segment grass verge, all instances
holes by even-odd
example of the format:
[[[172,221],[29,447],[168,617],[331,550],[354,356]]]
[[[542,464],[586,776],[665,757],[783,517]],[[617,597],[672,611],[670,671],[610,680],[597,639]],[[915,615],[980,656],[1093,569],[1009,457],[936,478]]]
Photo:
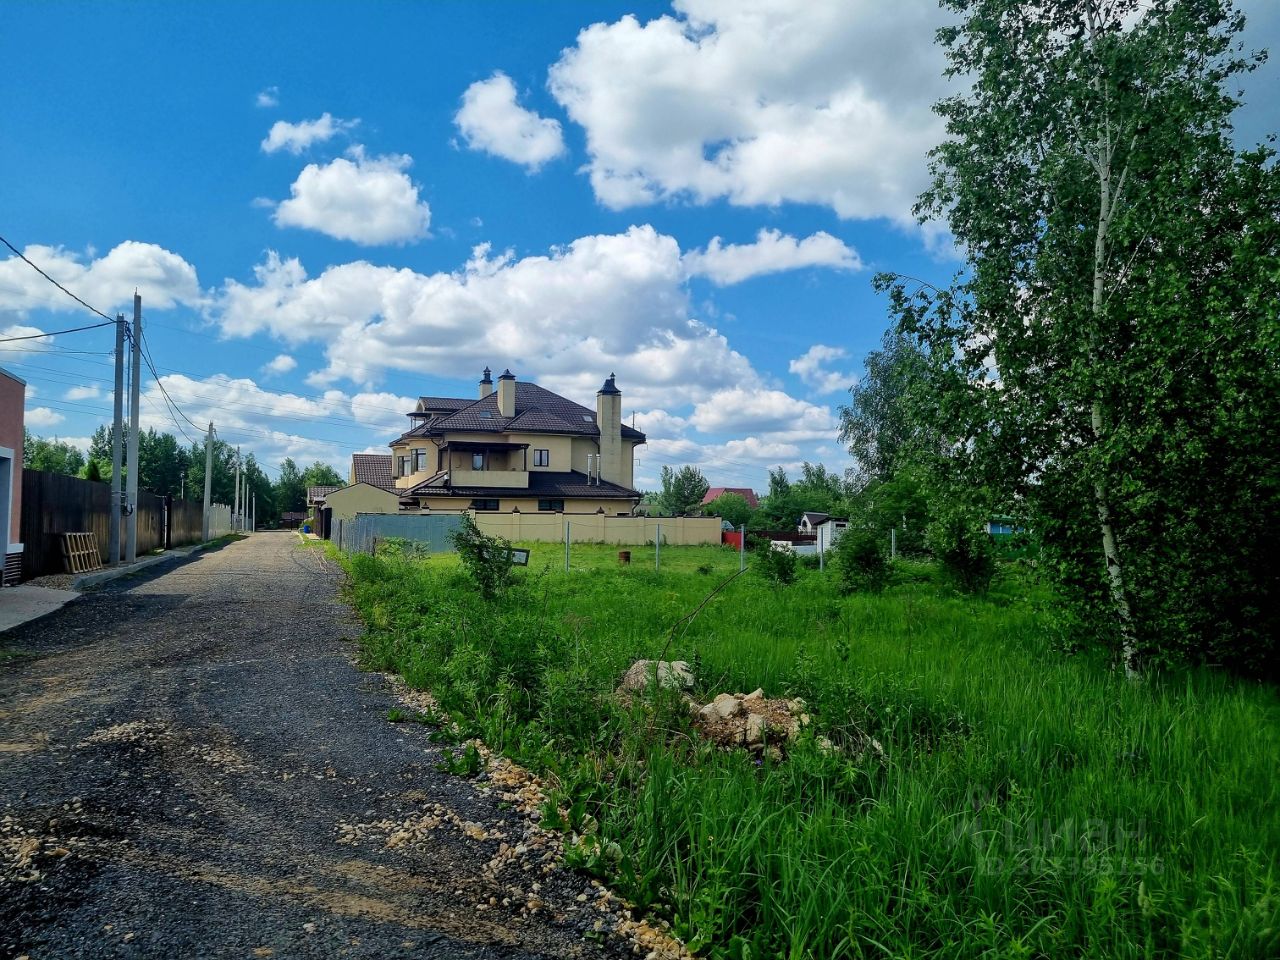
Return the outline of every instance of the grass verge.
[[[432,693],[459,728],[544,774],[558,787],[550,819],[563,820],[571,863],[605,877],[632,900],[671,919],[677,933],[707,956],[731,958],[944,957],[1272,957],[1280,955],[1279,701],[1274,690],[1208,672],[1167,675],[1137,685],[1084,658],[1064,658],[1051,644],[1053,601],[1010,568],[986,598],[957,596],[925,566],[901,565],[883,594],[840,596],[831,571],[802,570],[795,584],[779,588],[750,573],[729,584],[691,621],[671,630],[738,566],[737,554],[717,548],[663,548],[661,573],[646,564],[618,567],[616,548],[575,545],[570,573],[555,546],[533,544],[534,564],[505,596],[484,602],[453,557],[346,557],[350,597],[365,619],[364,660]],[[815,731],[842,745],[876,737],[886,756],[831,755],[803,737],[782,762],[714,749],[700,741],[676,698],[624,707],[612,691],[630,663],[664,653],[693,663],[702,700],[727,690],[802,697],[810,704]]]

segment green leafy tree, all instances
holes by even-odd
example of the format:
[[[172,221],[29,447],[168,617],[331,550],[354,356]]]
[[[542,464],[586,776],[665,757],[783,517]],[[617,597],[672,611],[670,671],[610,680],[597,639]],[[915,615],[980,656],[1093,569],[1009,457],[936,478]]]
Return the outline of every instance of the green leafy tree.
[[[162,496],[180,497],[186,476],[190,470],[191,453],[181,447],[173,434],[159,433],[153,428],[139,433],[139,486]]]
[[[23,464],[26,469],[55,472],[72,476],[79,476],[86,463],[84,455],[78,448],[56,438],[51,440],[32,435],[29,431],[24,428],[24,449]]]
[[[663,513],[675,516],[687,514],[698,507],[709,488],[709,483],[698,468],[686,465],[674,470],[668,466],[663,466],[660,477],[662,488],[659,500],[659,507]]]
[[[1222,0],[942,0],[962,21],[939,32],[953,75],[967,78],[964,91],[938,105],[949,136],[932,154],[933,183],[916,208],[922,219],[945,219],[967,259],[967,269],[948,290],[926,290],[900,278],[881,278],[902,335],[914,338],[925,360],[911,417],[946,442],[932,466],[950,482],[1028,505],[1050,569],[1094,636],[1113,646],[1131,675],[1152,659],[1205,660],[1261,669],[1274,650],[1276,573],[1256,558],[1280,553],[1280,479],[1271,439],[1280,411],[1275,352],[1280,281],[1280,187],[1270,150],[1238,154],[1231,140],[1232,78],[1252,65],[1233,45],[1244,21]]]
[[[933,423],[923,418],[912,418],[910,401],[913,392],[921,387],[927,359],[918,341],[893,329],[885,332],[881,349],[867,355],[863,377],[850,389],[850,402],[839,409],[841,426],[840,439],[848,446],[861,485],[873,482],[887,482],[918,459],[921,449],[929,446],[930,438],[937,433]]]
[[[753,512],[745,498],[740,494],[732,492],[725,492],[704,506],[703,511],[706,516],[717,516],[737,527],[748,522]]]
[[[470,516],[464,514],[461,525],[451,534],[450,538],[466,571],[475,582],[484,598],[494,599],[504,594],[513,576],[511,543],[507,539],[488,536],[481,531]]]
[[[792,527],[796,524],[803,510],[793,492],[791,483],[783,467],[769,469],[768,490],[761,499],[760,506],[753,519],[753,526],[759,529],[780,529]]]
[[[847,491],[845,480],[841,475],[831,472],[822,464],[811,464],[807,461],[802,463],[800,478],[792,484],[791,490],[797,501],[801,511],[832,513],[839,512],[843,504]]]
[[[305,494],[306,488],[302,475],[292,458],[286,458],[281,462],[278,476],[274,486],[274,501],[279,512],[299,512],[304,510],[306,506]]]
[[[303,472],[302,477],[304,492],[306,487],[315,486],[344,486],[345,482],[333,467],[320,461],[316,461]]]

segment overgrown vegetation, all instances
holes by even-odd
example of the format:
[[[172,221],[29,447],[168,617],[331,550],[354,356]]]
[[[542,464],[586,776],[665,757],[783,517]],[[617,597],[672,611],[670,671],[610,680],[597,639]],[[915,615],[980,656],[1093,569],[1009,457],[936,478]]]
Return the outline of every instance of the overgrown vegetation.
[[[1009,565],[984,596],[964,595],[930,565],[898,562],[882,593],[843,593],[837,569],[799,569],[794,585],[775,587],[748,575],[726,584],[690,622],[679,623],[737,570],[737,554],[718,548],[664,548],[661,574],[637,564],[619,569],[613,547],[576,545],[572,574],[537,558],[551,547],[533,544],[534,565],[495,600],[483,600],[462,563],[447,555],[424,562],[398,554],[347,557],[351,596],[367,620],[364,655],[369,667],[399,671],[413,687],[429,689],[460,730],[551,776],[555,820],[577,835],[570,862],[604,876],[639,905],[667,916],[689,944],[716,958],[966,957],[1268,958],[1280,951],[1280,823],[1276,819],[1280,710],[1275,691],[1212,672],[1167,673],[1133,685],[1101,659],[1064,657],[1053,647],[1055,599]],[[675,694],[627,707],[612,692],[629,664],[664,652],[694,665],[700,698],[734,689],[805,698],[819,733],[846,750],[827,754],[804,737],[781,762],[701,743]],[[474,765],[455,751],[455,770]],[[861,749],[869,736],[884,750]]]

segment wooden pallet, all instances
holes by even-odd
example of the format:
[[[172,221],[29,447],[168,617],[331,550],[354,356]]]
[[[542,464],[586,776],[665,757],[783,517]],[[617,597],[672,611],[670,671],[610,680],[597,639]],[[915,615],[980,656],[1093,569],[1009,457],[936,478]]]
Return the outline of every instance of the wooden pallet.
[[[61,545],[65,571],[71,573],[83,573],[101,569],[102,564],[95,534],[91,532],[60,533]]]

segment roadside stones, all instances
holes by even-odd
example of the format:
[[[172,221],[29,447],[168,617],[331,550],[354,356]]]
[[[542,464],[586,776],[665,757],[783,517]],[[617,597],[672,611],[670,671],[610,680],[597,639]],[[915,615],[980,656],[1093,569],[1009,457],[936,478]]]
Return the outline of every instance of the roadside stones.
[[[747,715],[744,735],[745,743],[750,744],[763,743],[767,726],[767,722],[763,716],[759,714],[752,713]]]
[[[656,681],[659,688],[685,690],[691,688],[694,683],[694,677],[688,663],[684,661],[669,661],[639,660],[632,664],[623,677],[618,692],[641,692],[647,689]]]

